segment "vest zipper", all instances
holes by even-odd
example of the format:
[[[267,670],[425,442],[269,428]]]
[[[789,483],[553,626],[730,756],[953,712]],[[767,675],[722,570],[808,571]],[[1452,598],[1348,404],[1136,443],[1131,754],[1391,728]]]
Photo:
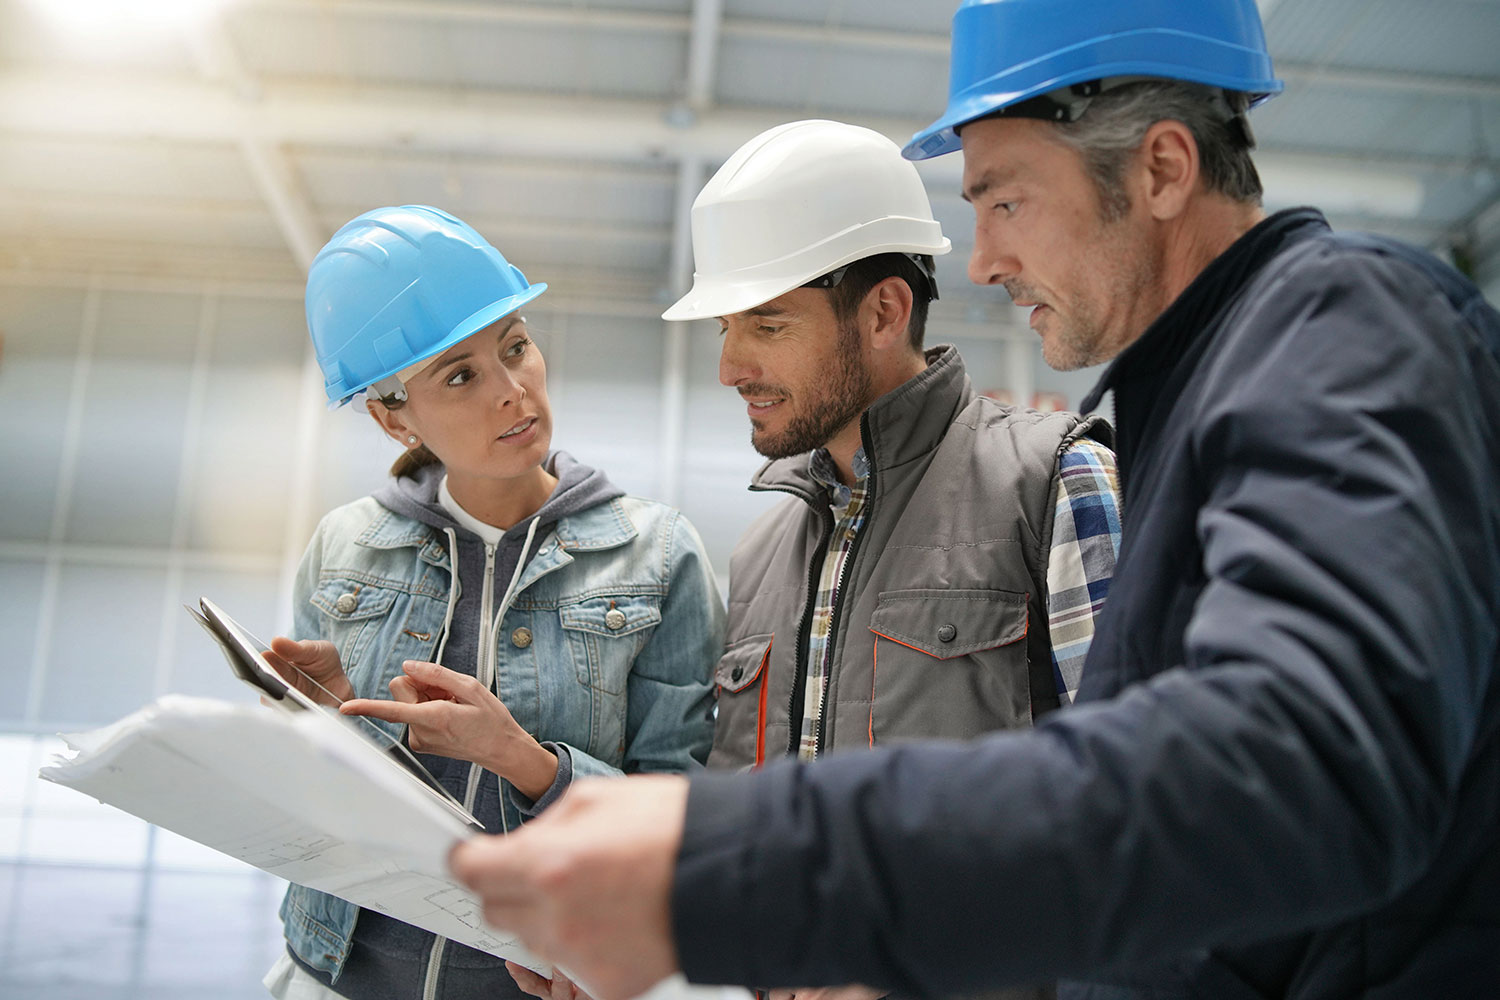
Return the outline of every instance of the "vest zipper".
[[[823,656],[831,671],[825,674],[813,731],[813,757],[821,756],[823,752],[822,739],[824,723],[827,715],[831,675],[839,624],[844,603],[845,592],[864,534],[862,529],[852,541],[834,592],[835,598],[831,612],[828,637]],[[869,436],[867,413],[860,416],[861,442],[870,470],[866,478],[865,497],[863,504],[863,524],[869,525],[876,495],[874,454]],[[810,665],[807,661],[806,644],[799,635],[799,656],[801,664],[794,690],[794,701],[805,701],[806,672]],[[810,595],[803,623],[804,631],[808,626],[817,597],[815,580],[810,580]],[[789,754],[797,754],[802,718],[798,715],[796,728],[789,736]],[[832,515],[824,509],[831,532],[834,525]]]
[[[816,602],[818,578],[822,567],[820,563],[816,568],[810,566],[808,572],[807,596],[805,600],[804,611],[796,637],[793,681],[788,710],[789,728],[787,754],[795,755],[799,745],[805,702],[805,690],[808,666],[807,639]],[[826,529],[824,536],[819,540],[819,548],[825,550],[831,535],[834,524],[831,514],[825,506],[813,508],[821,513]],[[768,673],[762,680],[763,685],[770,680]]]

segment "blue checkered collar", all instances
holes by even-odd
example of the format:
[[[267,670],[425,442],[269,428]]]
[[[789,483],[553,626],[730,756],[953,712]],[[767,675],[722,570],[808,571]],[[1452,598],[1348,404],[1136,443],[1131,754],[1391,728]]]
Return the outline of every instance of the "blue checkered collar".
[[[837,511],[846,508],[849,504],[855,488],[863,490],[870,473],[870,465],[862,446],[854,453],[852,464],[855,480],[853,488],[840,482],[836,465],[826,448],[818,448],[810,453],[808,469],[810,476],[828,491],[832,500],[831,506]]]

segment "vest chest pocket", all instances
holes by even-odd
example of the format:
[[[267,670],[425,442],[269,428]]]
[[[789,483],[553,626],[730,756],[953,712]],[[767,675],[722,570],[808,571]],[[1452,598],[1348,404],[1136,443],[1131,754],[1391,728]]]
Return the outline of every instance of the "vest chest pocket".
[[[875,638],[873,691],[870,726],[872,742],[929,737],[967,739],[992,730],[1023,725],[1030,721],[1030,688],[1027,657],[1028,601],[1027,594],[994,590],[909,590],[884,592],[880,596],[869,627]]]
[[[730,768],[762,763],[765,757],[764,739],[768,665],[774,637],[770,634],[759,634],[740,639],[728,647],[716,667],[717,717],[710,766]],[[784,748],[775,751],[778,755]]]
[[[661,622],[660,597],[645,595],[627,595],[613,598],[595,598],[560,607],[558,611],[560,622],[572,653],[579,683],[609,694],[624,694],[633,661],[649,640],[655,627]]]

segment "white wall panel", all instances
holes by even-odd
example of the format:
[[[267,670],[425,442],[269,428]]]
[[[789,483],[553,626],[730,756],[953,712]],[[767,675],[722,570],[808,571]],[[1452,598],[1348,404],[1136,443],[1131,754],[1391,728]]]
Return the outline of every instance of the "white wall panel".
[[[0,634],[6,638],[4,655],[0,655],[0,689],[8,693],[0,701],[0,731],[23,722],[30,687],[38,618],[45,568],[40,562],[0,559]]]
[[[256,697],[250,688],[234,676],[216,644],[180,605],[188,604],[196,607],[199,599],[206,596],[227,610],[251,633],[267,643],[276,633],[275,627],[279,616],[278,574],[273,572],[193,571],[183,574],[174,594],[169,596],[164,605],[170,623],[163,691],[242,702],[254,702]]]
[[[84,406],[75,487],[64,537],[70,542],[115,545],[164,546],[170,541],[186,423],[190,365],[187,361],[162,362],[100,358],[93,365]]]
[[[663,359],[661,323],[646,318],[575,314],[567,318],[563,363],[549,370],[549,384],[557,393],[553,447],[566,451],[584,463],[603,469],[616,484],[630,493],[653,497],[659,485],[660,463],[661,375]],[[545,356],[549,339],[544,325],[538,335]]]
[[[51,654],[42,684],[38,722],[45,727],[72,728],[105,724],[143,705],[152,697],[166,580],[163,569],[65,563],[60,572],[55,616],[49,642]]]
[[[0,435],[0,467],[8,472],[0,478],[0,540],[44,541],[49,536],[75,364],[83,318],[83,292],[76,290],[0,286],[0,331],[5,339],[0,365],[0,419],[7,431]]]
[[[7,338],[5,363],[0,368],[0,418],[7,431],[0,435],[0,467],[8,471],[0,477],[0,540],[44,541],[49,535],[53,517],[53,502],[59,476],[74,363],[71,358],[11,356],[12,341]]]

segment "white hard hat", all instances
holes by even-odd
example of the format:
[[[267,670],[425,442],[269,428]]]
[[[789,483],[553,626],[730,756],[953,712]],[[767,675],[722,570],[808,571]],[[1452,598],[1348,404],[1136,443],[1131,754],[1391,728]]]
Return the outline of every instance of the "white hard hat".
[[[713,176],[692,204],[691,219],[695,269],[693,288],[662,315],[665,320],[689,320],[725,316],[758,306],[847,264],[881,253],[946,254],[952,246],[934,219],[922,179],[894,142],[878,132],[849,124],[810,119],[778,126],[745,143]]]

